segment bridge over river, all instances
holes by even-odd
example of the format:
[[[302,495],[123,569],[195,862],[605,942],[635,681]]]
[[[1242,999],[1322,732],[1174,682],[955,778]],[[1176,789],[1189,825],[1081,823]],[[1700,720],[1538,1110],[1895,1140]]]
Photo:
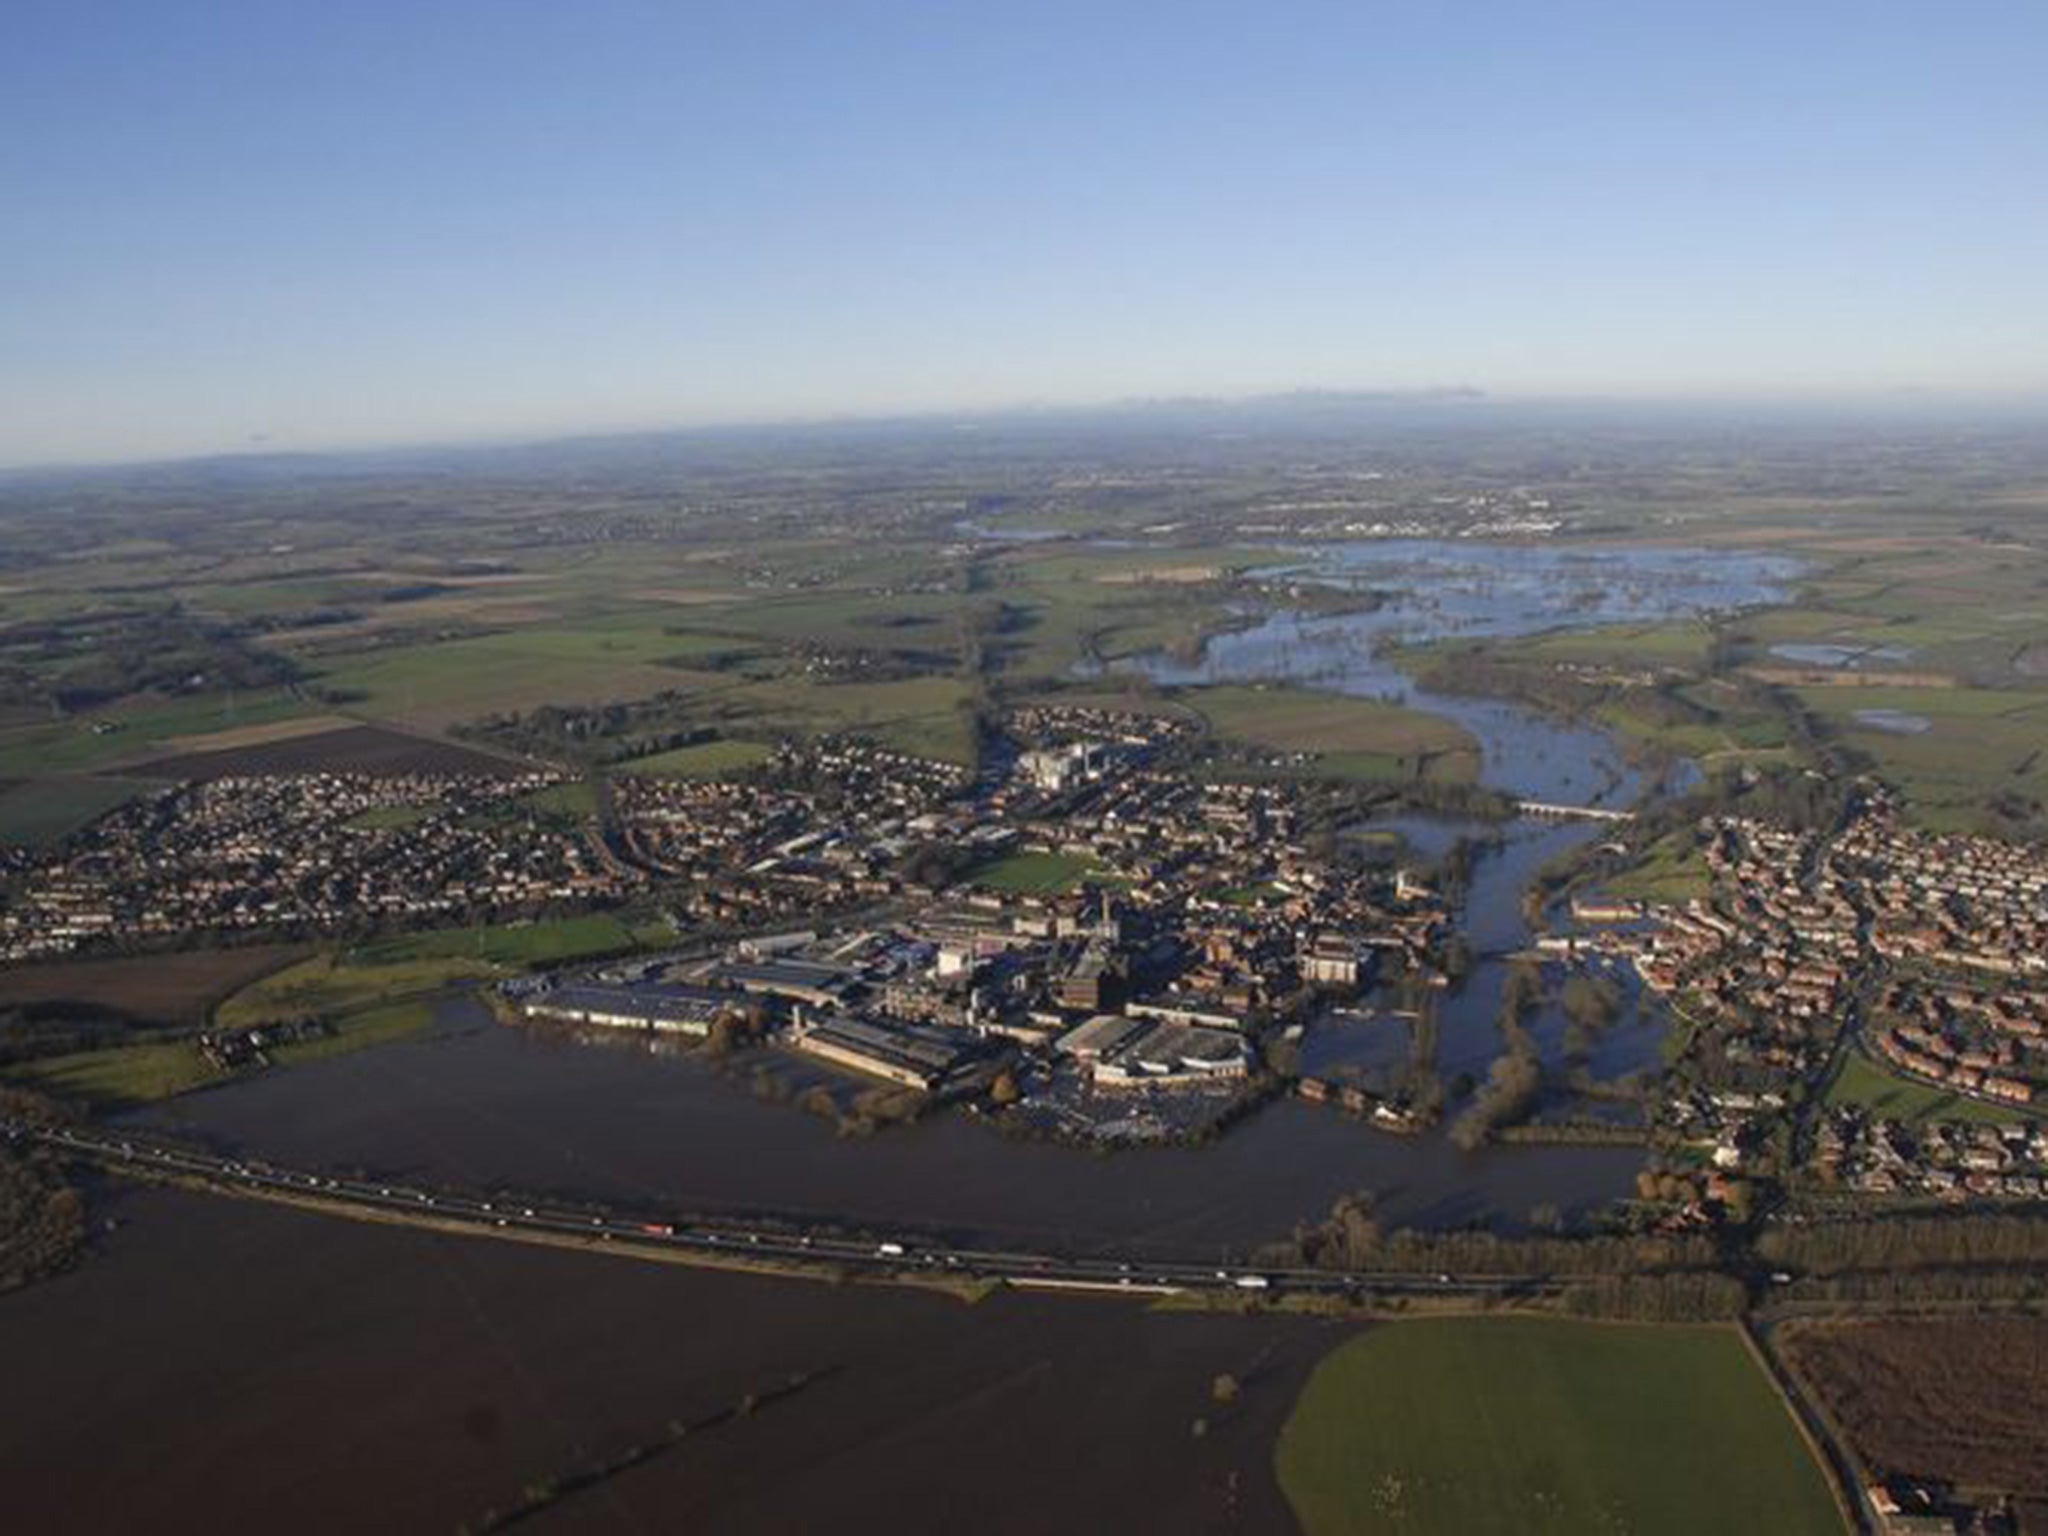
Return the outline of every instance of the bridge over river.
[[[1592,806],[1568,805],[1535,800],[1524,799],[1517,802],[1518,813],[1527,816],[1558,820],[1580,820],[1607,823],[1626,823],[1635,820],[1635,812]]]

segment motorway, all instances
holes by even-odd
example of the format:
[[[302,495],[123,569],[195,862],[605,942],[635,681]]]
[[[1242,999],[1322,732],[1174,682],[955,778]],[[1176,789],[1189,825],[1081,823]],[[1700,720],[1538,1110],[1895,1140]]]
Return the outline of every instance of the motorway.
[[[1342,1298],[1402,1295],[1485,1301],[1554,1295],[1560,1287],[1545,1276],[1484,1276],[1240,1267],[1200,1261],[1094,1253],[1078,1255],[960,1246],[906,1233],[861,1233],[800,1227],[767,1217],[700,1217],[494,1196],[285,1168],[262,1160],[224,1157],[168,1143],[82,1128],[41,1126],[0,1118],[0,1138],[35,1142],[118,1174],[191,1186],[220,1194],[277,1201],[349,1217],[561,1246],[565,1242],[643,1257],[720,1267],[753,1266],[913,1283],[945,1279],[1075,1293],[1171,1295],[1208,1292],[1255,1300],[1282,1295]]]

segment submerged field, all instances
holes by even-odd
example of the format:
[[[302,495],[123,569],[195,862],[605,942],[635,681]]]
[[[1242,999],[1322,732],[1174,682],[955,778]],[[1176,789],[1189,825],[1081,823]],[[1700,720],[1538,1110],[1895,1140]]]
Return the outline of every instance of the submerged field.
[[[1282,1434],[1276,1457],[1281,1484],[1309,1536],[1393,1531],[1461,1536],[1480,1531],[1713,1533],[1766,1530],[1784,1536],[1844,1529],[1827,1484],[1772,1386],[1732,1329],[1487,1318],[1420,1321],[1377,1327],[1343,1345],[1318,1365]]]

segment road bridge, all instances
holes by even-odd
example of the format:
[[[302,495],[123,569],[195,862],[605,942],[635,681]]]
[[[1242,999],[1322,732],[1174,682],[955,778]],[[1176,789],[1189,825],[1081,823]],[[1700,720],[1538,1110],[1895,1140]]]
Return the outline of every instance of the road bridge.
[[[1579,806],[1525,799],[1518,802],[1518,812],[1526,816],[1559,820],[1582,820],[1606,823],[1626,823],[1635,820],[1635,812],[1594,806]]]

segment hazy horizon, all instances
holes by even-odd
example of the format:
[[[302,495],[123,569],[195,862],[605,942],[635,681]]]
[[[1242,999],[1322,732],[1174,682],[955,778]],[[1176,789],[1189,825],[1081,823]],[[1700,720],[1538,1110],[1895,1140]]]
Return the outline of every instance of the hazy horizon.
[[[0,466],[79,464],[844,419],[1098,407],[1132,399],[1470,387],[1500,398],[1962,397],[2048,390],[2048,104],[2033,78],[2048,47],[2048,14],[1992,3],[1950,16],[1898,4],[1741,5],[1681,14],[1584,4],[1421,13],[1407,7],[1302,5],[1280,20],[1237,6],[957,14],[895,3],[664,8],[611,1],[561,14],[460,1],[317,8],[225,3],[196,14],[122,0],[96,8],[26,6],[0,69],[0,188],[19,225],[0,263]]]

